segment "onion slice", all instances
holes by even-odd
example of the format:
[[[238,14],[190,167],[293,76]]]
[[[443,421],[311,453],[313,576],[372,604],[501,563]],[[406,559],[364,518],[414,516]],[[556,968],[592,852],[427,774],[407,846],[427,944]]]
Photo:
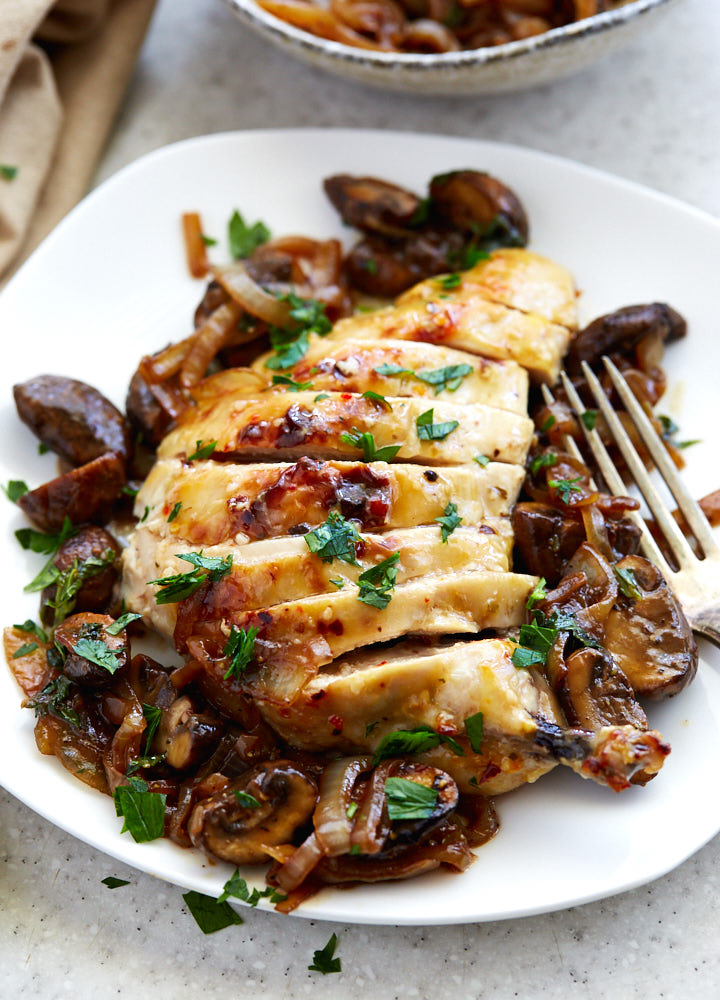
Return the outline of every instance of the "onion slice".
[[[320,785],[320,797],[313,817],[316,838],[325,855],[330,857],[349,853],[352,845],[352,824],[347,814],[348,808],[352,800],[352,791],[359,775],[369,767],[370,758],[344,758],[333,762],[324,770]]]
[[[316,866],[324,856],[322,849],[319,845],[314,832],[297,848],[276,874],[277,885],[285,892],[290,892],[299,886]]]
[[[290,311],[291,307],[289,302],[282,301],[269,294],[251,277],[244,264],[239,262],[231,266],[211,269],[214,277],[232,299],[248,313],[274,326],[287,327],[291,321]]]

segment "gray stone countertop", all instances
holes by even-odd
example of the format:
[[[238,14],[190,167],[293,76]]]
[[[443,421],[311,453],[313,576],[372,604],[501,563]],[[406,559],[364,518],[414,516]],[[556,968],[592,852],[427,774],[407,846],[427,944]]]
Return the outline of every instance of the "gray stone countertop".
[[[58,830],[5,793],[0,791],[0,998],[71,998],[75,1000],[261,997],[432,998],[436,1000],[536,998],[716,998],[720,985],[720,842],[718,838],[671,874],[647,886],[611,899],[548,915],[479,925],[435,928],[392,928],[332,925],[244,910],[245,924],[205,938],[182,906],[181,890],[125,867]],[[239,26],[220,0],[161,0],[129,94],[98,174],[100,181],[148,150],[185,137],[224,130],[261,127],[337,125],[437,132],[512,142],[561,154],[662,190],[720,215],[720,4],[707,0],[685,0],[630,48],[575,77],[531,92],[491,98],[436,99],[384,94],[337,80],[295,62]],[[306,971],[314,950],[323,946],[332,930],[338,933],[343,972],[326,978]],[[99,881],[109,874],[130,880],[130,885],[110,892]]]

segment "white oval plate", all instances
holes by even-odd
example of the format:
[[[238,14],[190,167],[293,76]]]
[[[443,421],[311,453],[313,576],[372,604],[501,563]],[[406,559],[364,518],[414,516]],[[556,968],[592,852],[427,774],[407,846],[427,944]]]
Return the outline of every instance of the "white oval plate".
[[[0,297],[0,323],[5,361],[0,379],[1,481],[21,478],[36,486],[54,473],[54,457],[37,455],[36,440],[14,415],[11,384],[42,372],[71,375],[96,385],[120,405],[139,356],[187,335],[203,285],[186,276],[179,225],[181,211],[200,210],[206,232],[224,239],[226,221],[236,206],[251,220],[263,218],[277,235],[295,232],[352,239],[322,194],[321,178],[336,172],[370,173],[423,191],[431,174],[467,166],[492,171],[518,191],[532,220],[531,247],[567,265],[577,278],[583,320],[629,303],[666,299],[687,316],[691,333],[666,356],[671,383],[664,407],[680,421],[684,437],[705,439],[688,452],[687,482],[697,496],[719,486],[720,430],[716,421],[720,348],[716,328],[717,297],[708,262],[720,259],[720,225],[698,211],[644,189],[564,160],[518,148],[453,138],[352,130],[289,130],[225,134],[186,141],[151,154],[124,169],[80,204],[32,257]],[[720,654],[705,644],[698,679],[679,698],[650,707],[650,720],[671,742],[674,750],[656,781],[617,796],[559,767],[540,781],[498,800],[502,829],[465,874],[436,873],[413,881],[323,892],[296,911],[300,916],[356,922],[417,925],[490,920],[545,912],[604,897],[652,880],[678,865],[720,830],[720,796],[713,793],[720,767]],[[217,896],[231,870],[163,840],[138,846],[121,829],[111,801],[72,778],[54,758],[41,757],[34,744],[32,712],[20,710],[20,693],[4,665],[0,672],[0,782],[34,810],[87,843],[142,870],[185,887]],[[40,558],[20,551],[12,532],[24,523],[18,510],[0,496],[0,595],[6,624],[36,615],[37,601],[20,590],[39,568]],[[214,251],[219,261],[228,255],[223,244]]]

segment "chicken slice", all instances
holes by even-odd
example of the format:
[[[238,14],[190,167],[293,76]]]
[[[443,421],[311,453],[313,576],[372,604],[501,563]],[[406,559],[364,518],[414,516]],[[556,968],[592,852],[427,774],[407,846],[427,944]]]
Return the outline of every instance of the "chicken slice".
[[[425,396],[459,404],[478,402],[525,415],[527,411],[528,378],[525,370],[513,361],[493,361],[460,351],[430,344],[399,340],[386,340],[381,343],[359,339],[345,339],[341,342],[335,342],[313,335],[306,355],[288,374],[298,383],[310,381],[314,390],[360,392],[371,390],[386,396]],[[254,364],[258,372],[268,374],[262,360]],[[386,374],[387,365],[401,370],[394,374]],[[453,379],[451,369],[462,373]]]
[[[188,464],[175,458],[157,461],[138,494],[134,511],[147,527],[160,521],[160,528],[198,548],[230,541],[241,544],[254,540],[308,530],[324,521],[330,509],[337,509],[364,530],[379,531],[433,523],[453,501],[464,524],[478,524],[486,518],[507,515],[517,497],[524,475],[523,467],[499,463],[430,469],[417,465],[351,462],[326,462],[303,458],[294,464],[240,464],[199,461]],[[167,519],[174,510],[175,518],[168,524]]]
[[[513,643],[498,638],[429,647],[407,642],[395,647],[348,655],[317,673],[290,707],[259,702],[264,718],[291,744],[302,749],[337,750],[344,753],[374,752],[388,733],[425,726],[456,740],[465,754],[459,755],[446,743],[422,756],[429,762],[451,774],[464,792],[492,795],[509,791],[523,783],[532,782],[561,762],[581,775],[618,790],[627,787],[631,780],[648,780],[659,770],[668,751],[659,734],[627,726],[605,727],[595,733],[569,728],[543,676],[512,665]],[[465,720],[482,712],[482,740],[476,753],[466,735]]]
[[[492,519],[477,527],[457,527],[443,544],[439,526],[410,528],[379,535],[363,534],[357,547],[362,564],[356,566],[337,559],[326,562],[311,551],[303,537],[280,537],[247,544],[239,553],[236,545],[226,543],[204,548],[204,556],[224,558],[228,555],[235,557],[231,573],[215,583],[209,582],[194,595],[179,604],[157,604],[155,598],[158,588],[147,581],[189,571],[189,565],[178,557],[194,550],[191,546],[166,533],[161,535],[163,522],[140,526],[123,553],[124,594],[127,606],[140,613],[160,632],[183,649],[198,621],[221,619],[230,613],[254,610],[355,585],[360,573],[396,552],[400,553],[398,583],[433,574],[473,570],[508,571],[512,547],[512,530],[508,519]]]
[[[525,249],[513,248],[502,248],[492,252],[489,259],[480,262],[473,268],[462,273],[463,286],[473,294],[511,308],[542,317],[552,323],[574,330],[578,324],[576,291],[571,275],[567,270],[553,261]],[[405,292],[398,300],[399,304],[417,298],[425,300],[437,298],[438,282],[442,285],[443,278],[424,281]]]
[[[188,651],[201,662],[221,656],[232,625],[244,630],[256,627],[255,660],[243,674],[243,687],[253,697],[281,704],[290,704],[318,669],[350,651],[375,643],[410,635],[476,634],[485,629],[512,627],[522,621],[528,596],[537,578],[508,573],[482,571],[430,576],[402,584],[389,592],[390,602],[383,608],[359,600],[360,592],[354,585],[345,586],[333,594],[324,594],[245,613],[234,612],[196,625],[196,634],[187,640]]]
[[[478,453],[499,461],[524,464],[535,425],[529,418],[480,404],[459,405],[420,399],[392,397],[384,405],[356,394],[270,391],[255,399],[237,398],[227,371],[218,377],[208,403],[206,394],[214,377],[207,379],[197,407],[188,409],[177,428],[164,439],[158,450],[159,457],[184,457],[195,453],[198,442],[215,442],[213,457],[255,459],[269,456],[288,458],[310,455],[322,458],[363,456],[358,434],[371,433],[375,449],[398,446],[397,460],[446,465],[469,463]]]

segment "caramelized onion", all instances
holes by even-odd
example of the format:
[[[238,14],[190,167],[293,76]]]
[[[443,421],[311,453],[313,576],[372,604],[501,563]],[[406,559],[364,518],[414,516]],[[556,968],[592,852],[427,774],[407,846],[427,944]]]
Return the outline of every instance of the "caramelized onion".
[[[594,549],[600,552],[602,556],[610,562],[615,559],[610,544],[604,518],[595,503],[580,507],[587,540]]]
[[[352,845],[352,825],[347,813],[352,800],[352,792],[358,777],[369,765],[369,758],[358,758],[354,759],[340,759],[331,763],[324,771],[319,788],[320,796],[314,815],[315,834],[318,842],[326,856],[334,856],[349,853]]]
[[[286,892],[290,892],[299,886],[308,876],[324,856],[323,851],[319,844],[315,833],[313,833],[297,848],[276,874],[277,885]]]
[[[239,262],[231,266],[222,268],[211,268],[215,278],[233,300],[251,315],[257,317],[274,326],[285,327],[290,323],[290,304],[269,294],[257,283],[253,280],[244,264]]]

